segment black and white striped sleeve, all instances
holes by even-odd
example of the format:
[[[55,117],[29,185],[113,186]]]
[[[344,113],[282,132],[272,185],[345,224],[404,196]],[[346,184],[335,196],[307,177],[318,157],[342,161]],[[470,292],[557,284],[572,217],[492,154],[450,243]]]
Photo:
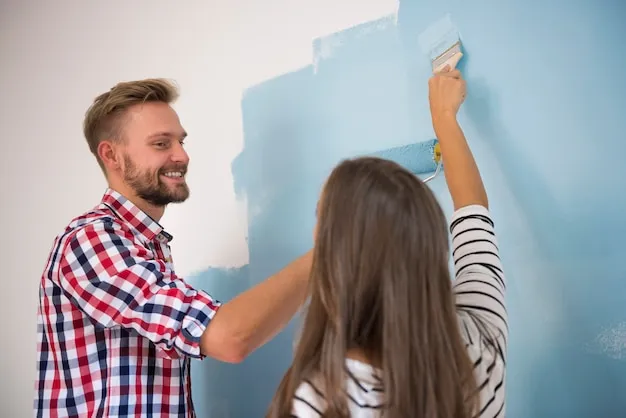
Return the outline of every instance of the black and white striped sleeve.
[[[454,213],[450,228],[452,236],[453,255],[455,274],[454,291],[458,310],[469,314],[474,320],[478,328],[497,340],[502,344],[506,344],[508,333],[508,316],[505,303],[506,281],[502,266],[493,222],[488,211],[485,207],[477,205],[460,208]]]
[[[480,393],[480,417],[502,417],[505,413],[505,376],[508,333],[508,317],[505,300],[506,284],[493,222],[487,209],[483,206],[473,205],[459,209],[454,213],[450,227],[452,240],[455,279],[453,288],[462,336],[465,340],[469,356],[474,366],[474,371]]]

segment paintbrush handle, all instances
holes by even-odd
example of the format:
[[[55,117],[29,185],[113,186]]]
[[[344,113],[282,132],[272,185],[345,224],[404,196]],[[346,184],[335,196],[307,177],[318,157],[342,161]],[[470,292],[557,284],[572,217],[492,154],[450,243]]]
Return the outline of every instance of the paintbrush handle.
[[[447,64],[450,68],[450,70],[455,70],[456,66],[460,60],[463,56],[463,53],[459,52],[451,56],[445,61],[441,63],[438,67],[433,70],[433,73],[437,73],[441,71]]]

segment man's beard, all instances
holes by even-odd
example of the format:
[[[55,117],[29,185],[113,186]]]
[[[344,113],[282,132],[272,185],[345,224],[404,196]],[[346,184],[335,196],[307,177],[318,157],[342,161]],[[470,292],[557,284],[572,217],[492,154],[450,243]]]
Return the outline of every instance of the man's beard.
[[[129,157],[125,154],[124,159],[125,165],[124,180],[134,190],[138,197],[156,206],[165,206],[171,203],[180,203],[185,201],[189,196],[190,192],[187,183],[182,183],[171,186],[164,183],[161,179],[160,175],[170,171],[179,171],[185,174],[187,170],[186,164],[181,164],[164,167],[155,172],[145,171],[141,173]]]

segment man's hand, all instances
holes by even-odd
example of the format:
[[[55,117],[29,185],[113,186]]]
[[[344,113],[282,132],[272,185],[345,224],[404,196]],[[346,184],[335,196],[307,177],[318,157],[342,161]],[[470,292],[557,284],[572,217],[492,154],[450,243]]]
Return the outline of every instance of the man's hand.
[[[441,116],[451,116],[455,117],[459,109],[465,98],[466,90],[466,86],[465,82],[462,78],[459,70],[450,70],[448,65],[442,71],[432,76],[429,81],[429,99],[432,118],[436,119]]]
[[[244,360],[247,356],[270,340],[284,328],[307,299],[309,278],[312,265],[313,250],[309,250],[277,273],[222,305],[213,318],[202,335],[201,340],[201,354],[226,362],[238,363]]]

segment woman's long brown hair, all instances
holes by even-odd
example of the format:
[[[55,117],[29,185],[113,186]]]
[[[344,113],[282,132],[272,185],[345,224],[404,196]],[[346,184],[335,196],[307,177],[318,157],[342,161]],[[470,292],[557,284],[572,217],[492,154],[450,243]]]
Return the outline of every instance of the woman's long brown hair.
[[[441,208],[429,188],[408,171],[391,161],[367,157],[344,161],[335,168],[329,177],[320,198],[313,264],[310,280],[310,300],[292,364],[282,380],[268,412],[267,418],[289,417],[295,390],[306,379],[317,375],[328,404],[324,417],[332,418],[349,417],[345,385],[345,359],[349,349],[360,349],[379,365],[386,398],[382,416],[392,418],[470,418],[476,409],[477,395],[473,369],[460,334],[451,287],[449,268],[448,226]]]

